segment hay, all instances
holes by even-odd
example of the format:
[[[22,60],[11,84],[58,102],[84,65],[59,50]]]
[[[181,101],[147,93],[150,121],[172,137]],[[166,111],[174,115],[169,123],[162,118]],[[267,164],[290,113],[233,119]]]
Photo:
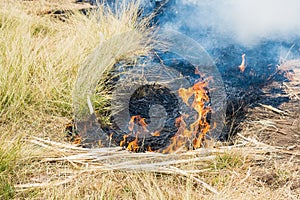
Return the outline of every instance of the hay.
[[[295,59],[291,60],[288,60],[284,62],[279,66],[278,65],[278,69],[285,72],[287,77],[289,80],[289,82],[283,83],[284,86],[287,94],[288,94],[291,99],[293,99],[300,100],[300,59]]]
[[[186,151],[182,149],[170,154],[165,154],[153,152],[139,153],[133,153],[125,150],[120,147],[101,148],[89,149],[76,146],[66,143],[56,142],[36,137],[32,137],[28,140],[40,148],[45,148],[53,153],[51,157],[40,157],[40,162],[66,162],[71,164],[76,170],[68,171],[63,180],[61,176],[54,180],[38,183],[15,184],[15,188],[19,191],[36,188],[51,187],[66,184],[71,182],[84,173],[111,171],[142,172],[148,172],[164,174],[170,174],[187,178],[201,184],[207,190],[215,194],[219,194],[218,190],[213,187],[202,180],[197,176],[205,171],[205,164],[214,161],[217,155],[238,151],[244,153],[253,160],[266,160],[266,154],[286,154],[300,156],[300,152],[291,151],[285,148],[267,145],[252,138],[248,138],[238,133],[238,143],[232,146],[220,146],[216,148],[202,148],[192,151]],[[183,166],[192,163],[201,170],[186,170]],[[251,174],[248,169],[248,174]]]

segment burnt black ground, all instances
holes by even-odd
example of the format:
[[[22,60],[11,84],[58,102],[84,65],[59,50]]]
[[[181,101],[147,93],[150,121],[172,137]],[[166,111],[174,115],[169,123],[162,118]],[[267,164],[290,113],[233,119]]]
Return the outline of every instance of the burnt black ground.
[[[241,130],[240,125],[246,118],[248,109],[256,107],[259,103],[263,102],[274,107],[277,107],[290,100],[286,97],[275,95],[283,92],[279,89],[274,88],[271,92],[275,94],[271,96],[264,93],[263,88],[275,82],[281,82],[288,81],[285,77],[284,73],[279,73],[278,67],[281,50],[291,48],[290,55],[299,56],[300,42],[299,40],[290,41],[266,40],[253,47],[247,47],[236,44],[217,46],[216,41],[212,41],[211,45],[207,50],[214,61],[222,77],[225,86],[225,90],[227,97],[227,104],[225,126],[219,138],[222,141],[230,140],[237,132]],[[147,105],[155,103],[161,103],[164,99],[170,103],[163,106],[173,115],[168,114],[169,120],[168,125],[164,127],[165,134],[154,139],[147,139],[147,145],[154,149],[159,148],[169,143],[170,138],[174,135],[177,129],[174,126],[174,120],[178,115],[178,111],[176,111],[176,101],[171,94],[166,91],[159,95],[158,91],[163,91],[165,88],[156,88],[156,93],[148,89],[153,86],[143,88],[144,96],[137,91],[133,97],[130,112],[130,116],[139,115],[149,120]],[[176,3],[172,1],[151,1],[148,7],[144,11],[144,15],[157,10],[157,14],[153,20],[153,24],[158,27],[163,26],[165,23],[176,19],[175,7]],[[181,72],[183,76],[188,77],[193,83],[196,78],[194,75],[194,68],[190,66],[184,59],[169,59],[173,56],[167,52],[158,52],[159,56],[167,66]],[[183,25],[179,30],[183,33],[201,43],[202,39],[206,37],[210,39],[211,30],[201,30],[197,29],[193,30]],[[122,140],[125,133],[117,129],[117,127],[103,127],[108,136],[114,131],[114,143],[118,144]],[[246,69],[242,74],[238,67],[241,62],[241,55],[246,53]],[[116,72],[121,71],[122,65],[116,65]],[[219,37],[215,40],[226,40],[226,38]],[[127,139],[131,142],[134,138],[129,138]],[[113,82],[119,80],[115,79]]]

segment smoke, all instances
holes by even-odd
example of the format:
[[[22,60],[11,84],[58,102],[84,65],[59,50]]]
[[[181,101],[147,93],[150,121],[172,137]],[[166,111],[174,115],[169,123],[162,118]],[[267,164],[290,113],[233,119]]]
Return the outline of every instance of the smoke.
[[[288,41],[300,37],[300,1],[296,0],[177,0],[170,13],[171,14],[164,16],[169,18],[165,24],[165,26],[184,32],[188,32],[192,36],[202,42],[206,47],[205,42],[209,42],[210,44],[224,42],[229,43],[236,43],[248,47],[252,47],[265,40],[277,40]]]

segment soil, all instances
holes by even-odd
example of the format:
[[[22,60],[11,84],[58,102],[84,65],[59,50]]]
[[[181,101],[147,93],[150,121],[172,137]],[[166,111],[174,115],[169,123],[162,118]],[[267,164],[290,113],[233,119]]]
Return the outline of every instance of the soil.
[[[300,72],[296,66],[296,69],[293,73],[290,81],[286,82],[274,82],[266,87],[262,88],[266,98],[260,100],[256,105],[249,109],[245,120],[242,125],[242,133],[248,137],[255,137],[259,141],[274,146],[278,146],[297,153],[298,161],[300,162],[300,87],[299,81],[300,77]]]

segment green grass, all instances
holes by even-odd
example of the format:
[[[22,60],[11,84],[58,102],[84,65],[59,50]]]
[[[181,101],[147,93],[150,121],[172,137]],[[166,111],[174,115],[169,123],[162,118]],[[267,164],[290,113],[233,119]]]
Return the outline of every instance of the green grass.
[[[9,145],[5,144],[2,140],[2,142],[0,142],[0,199],[11,199],[14,195],[14,187],[13,185],[12,178],[15,174],[15,171],[16,161],[18,157],[20,148],[20,144],[17,142]]]
[[[111,52],[120,50],[119,46],[123,46],[125,50],[128,42],[124,40],[117,43],[110,43],[109,40],[117,35],[131,31],[135,31],[137,34],[131,38],[137,41],[137,46],[132,46],[132,54],[141,49],[138,45],[138,34],[144,34],[143,25],[137,25],[136,5],[132,5],[124,10],[124,13],[117,16],[110,12],[105,12],[101,9],[95,13],[91,13],[87,16],[77,13],[69,14],[65,22],[46,16],[29,15],[21,6],[16,3],[4,3],[3,9],[0,9],[0,19],[1,23],[0,34],[0,82],[1,86],[0,91],[0,111],[1,121],[15,120],[21,117],[32,117],[34,113],[55,115],[60,116],[72,116],[73,112],[72,103],[72,94],[77,76],[78,69],[85,63],[88,57],[100,43],[108,40],[108,45],[104,52]],[[113,64],[114,60],[109,60],[107,63]],[[130,13],[130,17],[126,16]],[[99,60],[103,59],[99,56]]]
[[[10,182],[8,177],[7,176],[1,175],[1,172],[0,175],[0,198],[2,199],[6,199],[8,200],[13,198],[14,196],[15,191],[14,190],[13,186]]]
[[[29,169],[34,163],[31,158],[37,155],[51,153],[36,149],[26,142],[26,138],[31,135],[36,136],[46,136],[54,139],[63,140],[63,125],[74,116],[73,101],[76,80],[81,75],[77,73],[80,68],[84,68],[89,56],[96,50],[100,43],[105,42],[106,47],[99,50],[114,54],[118,53],[118,58],[111,58],[104,63],[109,63],[109,66],[104,66],[100,69],[95,68],[98,72],[102,73],[123,57],[135,55],[146,51],[139,39],[144,38],[148,35],[144,21],[137,21],[138,5],[133,3],[123,7],[122,12],[116,15],[100,6],[97,11],[84,15],[76,11],[68,13],[63,21],[50,15],[35,15],[40,13],[39,9],[43,10],[48,9],[43,3],[33,2],[34,6],[15,1],[2,1],[0,5],[0,107],[0,189],[1,199],[11,199],[14,195],[14,184],[28,181],[26,175]],[[100,114],[106,113],[110,95],[101,90],[94,102]],[[127,38],[116,41],[112,40],[118,35],[134,31],[134,35],[127,34]],[[102,52],[103,58],[99,57],[99,63],[107,56]],[[101,120],[107,123],[108,118],[104,116]],[[127,45],[130,44],[130,51],[126,52]],[[102,78],[99,75],[97,82]],[[122,46],[123,52],[119,53]],[[26,156],[29,160],[23,160]]]
[[[238,154],[234,153],[224,153],[226,154],[217,155],[216,159],[215,160],[212,164],[213,169],[218,170],[226,169],[230,169],[240,167],[243,165],[244,161],[242,156]]]

